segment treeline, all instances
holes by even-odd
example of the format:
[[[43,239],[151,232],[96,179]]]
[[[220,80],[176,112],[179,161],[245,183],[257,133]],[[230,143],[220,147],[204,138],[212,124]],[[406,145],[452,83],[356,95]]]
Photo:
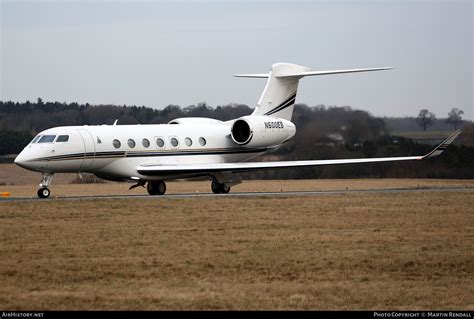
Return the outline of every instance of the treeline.
[[[387,123],[387,119],[374,117],[368,112],[345,107],[326,106],[322,105],[312,107],[302,104],[296,104],[293,119],[297,129],[296,137],[276,151],[267,155],[259,160],[292,160],[414,155],[426,153],[432,146],[418,144],[409,139],[391,136],[390,131],[399,129],[391,127],[395,121]],[[182,108],[176,105],[170,105],[160,110],[139,106],[94,105],[73,103],[46,102],[39,99],[34,103],[0,102],[0,155],[5,154],[17,153],[39,132],[50,127],[70,125],[90,125],[111,124],[117,119],[119,124],[162,124],[180,117],[206,117],[227,120],[250,114],[253,110],[246,105],[236,104],[213,107],[203,103]],[[420,163],[416,162],[358,165],[346,165],[258,172],[249,174],[249,178],[338,178],[361,177],[425,177],[474,178],[474,129],[471,123],[464,128],[462,139],[464,143],[453,146],[443,156]],[[416,118],[406,118],[404,123],[408,121],[416,122]],[[410,125],[410,130],[416,127]]]
[[[0,101],[0,130],[23,131],[29,132],[34,135],[43,130],[57,126],[80,125],[91,125],[112,124],[116,119],[121,124],[163,124],[179,117],[211,117],[223,120],[227,120],[251,113],[252,111],[248,106],[236,104],[212,108],[203,103],[182,108],[176,105],[170,105],[161,110],[154,109],[143,106],[129,106],[101,105],[95,106],[88,104],[49,102],[44,102],[39,98],[36,103],[27,102],[23,103],[7,102]]]
[[[417,117],[411,117],[393,118],[385,117],[383,118],[387,125],[387,127],[391,132],[396,131],[420,131],[423,129],[419,122]],[[432,119],[432,125],[427,127],[427,131],[448,131],[453,130],[453,125],[449,124],[445,118]]]
[[[211,107],[203,103],[182,108],[176,105],[170,105],[161,110],[153,109],[142,106],[123,106],[105,105],[93,106],[88,104],[45,102],[40,99],[35,103],[27,102],[23,103],[5,102],[0,101],[0,131],[11,136],[12,132],[23,132],[21,138],[32,137],[42,130],[56,126],[79,125],[92,125],[111,124],[117,119],[119,124],[162,124],[181,117],[207,117],[222,120],[228,120],[251,114],[253,110],[247,106],[239,104]],[[297,125],[298,135],[310,137],[306,141],[312,141],[316,143],[340,143],[344,141],[351,143],[360,143],[366,140],[372,140],[388,134],[384,119],[372,117],[367,111],[354,110],[349,107],[328,107],[321,105],[314,107],[309,107],[303,104],[296,104],[292,121]],[[0,154],[5,154],[5,150],[0,148]],[[23,146],[30,142],[26,139]]]

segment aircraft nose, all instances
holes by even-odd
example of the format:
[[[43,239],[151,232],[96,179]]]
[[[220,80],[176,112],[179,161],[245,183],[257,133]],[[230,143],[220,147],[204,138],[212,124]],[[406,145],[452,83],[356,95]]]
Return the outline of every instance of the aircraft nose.
[[[26,156],[24,151],[23,151],[18,154],[14,161],[15,164],[26,169],[28,169],[29,168],[27,162],[27,156]]]

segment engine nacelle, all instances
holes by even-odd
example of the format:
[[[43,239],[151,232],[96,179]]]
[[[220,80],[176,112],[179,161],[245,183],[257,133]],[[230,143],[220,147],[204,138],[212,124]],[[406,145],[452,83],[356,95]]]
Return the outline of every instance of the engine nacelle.
[[[244,145],[250,147],[265,147],[280,144],[293,137],[296,131],[295,126],[293,123],[287,120],[268,116],[244,116],[234,121],[231,130],[231,137],[234,142],[239,145]]]

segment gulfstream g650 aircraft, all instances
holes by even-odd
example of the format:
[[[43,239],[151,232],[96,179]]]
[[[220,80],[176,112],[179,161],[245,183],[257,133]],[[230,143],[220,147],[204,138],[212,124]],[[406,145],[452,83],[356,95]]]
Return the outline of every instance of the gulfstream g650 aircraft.
[[[49,188],[54,173],[65,173],[78,172],[91,173],[101,178],[116,181],[134,181],[132,188],[146,185],[149,195],[160,195],[166,192],[165,180],[202,176],[208,176],[212,181],[211,188],[214,193],[228,193],[231,186],[240,183],[240,177],[236,173],[257,170],[310,166],[414,160],[420,160],[438,155],[459,135],[460,131],[456,131],[431,152],[423,156],[351,159],[263,162],[247,162],[252,158],[263,153],[274,150],[292,138],[295,134],[296,128],[291,119],[299,81],[302,77],[346,73],[387,70],[392,68],[380,68],[322,71],[312,71],[303,66],[285,63],[275,63],[268,74],[241,74],[236,77],[267,78],[267,83],[254,111],[251,115],[224,122],[207,118],[180,118],[163,125],[116,125],[55,127],[39,133],[25,149],[15,159],[16,164],[27,169],[44,173],[37,195],[41,198],[47,198],[50,194]]]

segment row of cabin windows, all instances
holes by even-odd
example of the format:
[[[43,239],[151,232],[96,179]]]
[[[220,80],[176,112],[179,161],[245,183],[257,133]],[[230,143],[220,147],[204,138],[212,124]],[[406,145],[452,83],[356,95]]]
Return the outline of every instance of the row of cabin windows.
[[[69,142],[69,135],[59,135],[56,139],[56,135],[38,135],[33,139],[31,143],[41,143],[64,142]],[[169,140],[172,147],[178,147],[179,143],[178,139],[172,136]],[[159,148],[163,148],[165,145],[165,141],[161,138],[156,138],[156,144]],[[150,142],[147,138],[142,138],[142,146],[146,148],[150,147]],[[187,136],[184,140],[185,145],[189,147],[193,145],[192,139]],[[121,147],[121,142],[117,139],[113,139],[113,145],[116,149]],[[133,139],[128,139],[127,143],[130,148],[135,148],[136,144]],[[201,137],[197,140],[201,146],[206,146],[206,138]]]
[[[179,146],[179,142],[177,138],[175,137],[170,137],[169,140],[171,146],[175,148]],[[160,148],[161,148],[165,147],[165,143],[164,139],[160,137],[156,139],[156,145]],[[115,148],[117,149],[121,147],[121,143],[119,139],[114,139],[112,143]],[[136,144],[135,140],[131,139],[128,139],[127,144],[130,148],[135,148]],[[184,140],[185,145],[189,147],[193,145],[193,142],[191,138],[187,137]],[[150,142],[147,138],[143,138],[142,143],[143,147],[147,148],[150,147]],[[201,137],[197,140],[201,146],[205,146],[207,142],[205,138]]]
[[[67,142],[69,139],[69,135],[59,135],[56,139],[56,135],[38,135],[33,139],[31,143],[51,143],[55,141],[56,142]]]

